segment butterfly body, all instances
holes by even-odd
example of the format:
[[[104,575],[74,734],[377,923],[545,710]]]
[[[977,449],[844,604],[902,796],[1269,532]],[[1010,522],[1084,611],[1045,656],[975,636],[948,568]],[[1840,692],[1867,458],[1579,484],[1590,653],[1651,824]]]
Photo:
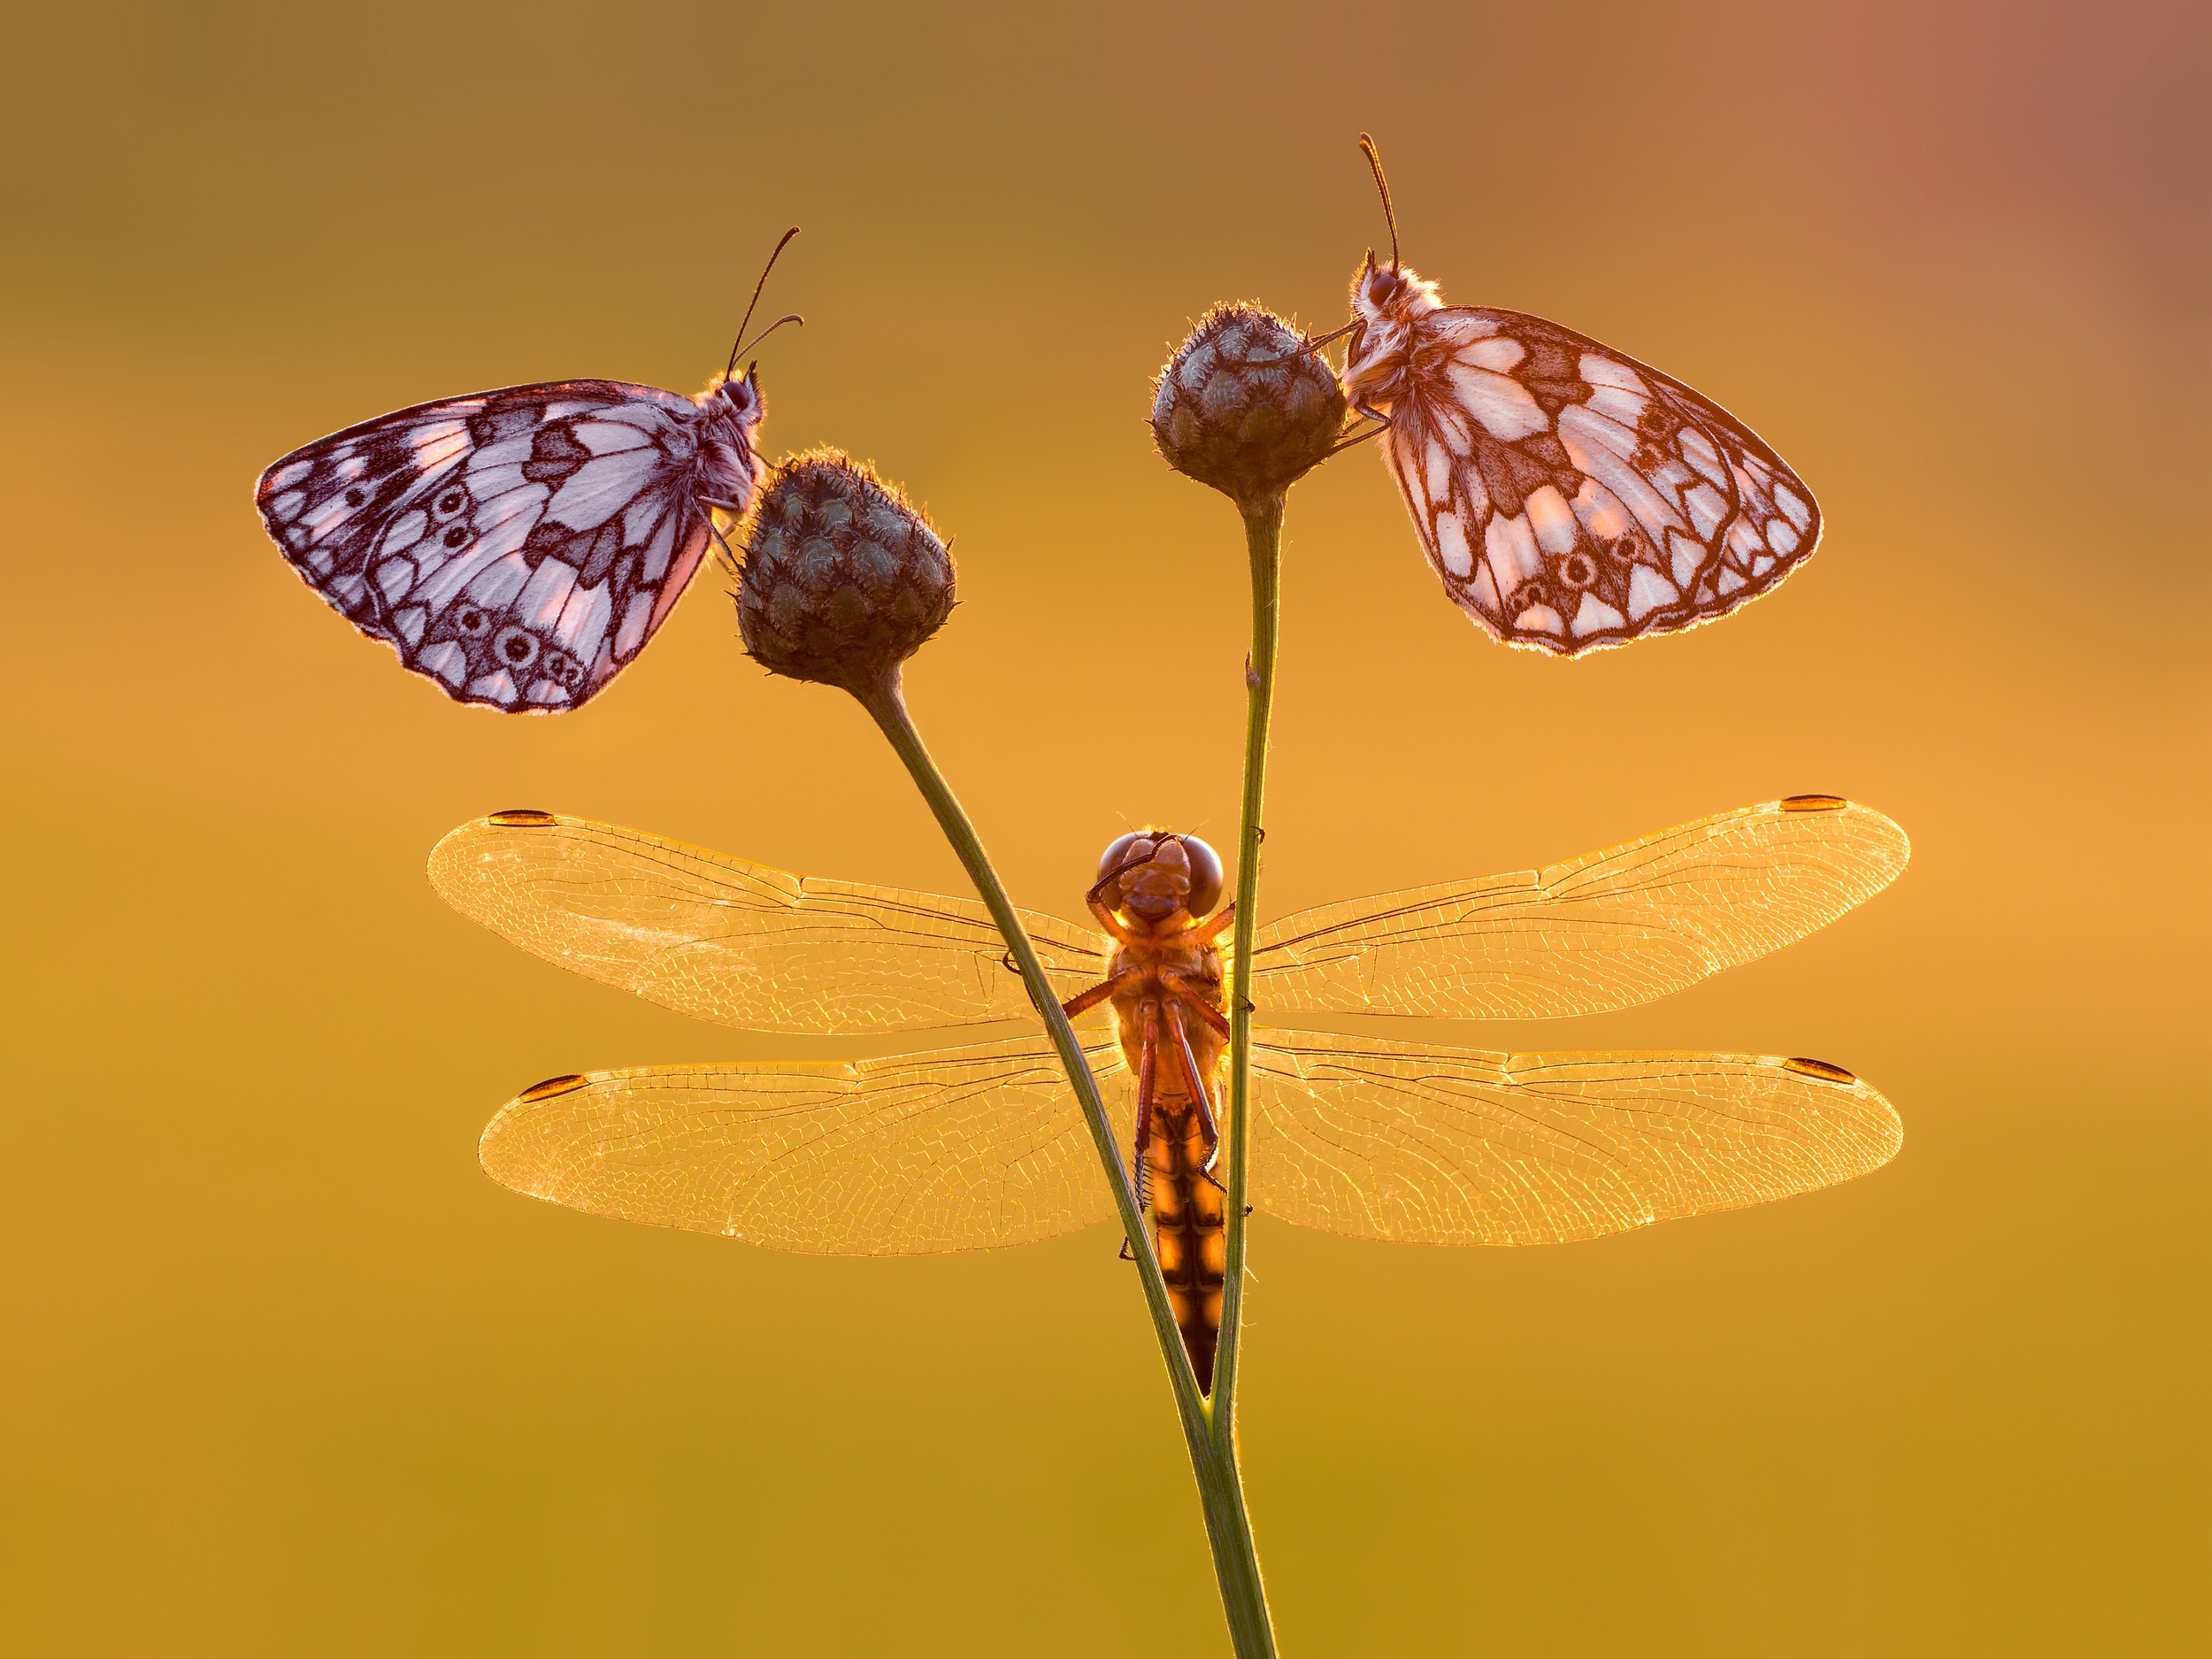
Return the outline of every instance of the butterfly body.
[[[1821,524],[1810,490],[1753,431],[1687,386],[1578,333],[1524,312],[1443,304],[1434,283],[1370,257],[1353,283],[1353,333],[1341,379],[1355,411],[1388,422],[1383,449],[1432,566],[1454,600],[1489,633],[1512,644],[1565,656],[1710,621],[1771,588],[1813,552]]]
[[[691,398],[643,385],[583,380],[515,387],[415,406],[340,432],[280,459],[258,480],[256,502],[267,529],[302,578],[363,633],[393,645],[404,664],[458,700],[525,713],[580,707],[630,663],[664,619],[696,570],[710,540],[710,508],[741,515],[764,472],[755,445],[764,406],[750,370]]]

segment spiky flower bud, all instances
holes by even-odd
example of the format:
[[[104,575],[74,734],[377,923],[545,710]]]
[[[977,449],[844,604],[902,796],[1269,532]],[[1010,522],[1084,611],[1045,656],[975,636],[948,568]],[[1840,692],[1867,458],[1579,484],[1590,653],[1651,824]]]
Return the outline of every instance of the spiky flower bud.
[[[1246,503],[1277,495],[1326,456],[1344,419],[1347,401],[1333,371],[1292,326],[1265,309],[1240,303],[1217,305],[1207,313],[1167,364],[1157,381],[1151,423],[1158,449],[1172,467]]]
[[[742,564],[737,600],[741,635],[748,653],[773,672],[859,692],[880,684],[941,626],[954,604],[954,569],[949,552],[920,513],[865,465],[826,449],[796,457],[779,468],[759,503]]]

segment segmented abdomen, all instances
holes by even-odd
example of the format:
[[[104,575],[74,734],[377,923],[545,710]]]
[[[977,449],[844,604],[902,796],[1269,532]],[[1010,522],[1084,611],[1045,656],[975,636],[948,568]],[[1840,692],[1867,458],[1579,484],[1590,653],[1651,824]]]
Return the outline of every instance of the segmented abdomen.
[[[1170,1094],[1164,1087],[1155,1101],[1149,1158],[1156,1247],[1172,1308],[1202,1392],[1210,1394],[1220,1326],[1225,1272],[1225,1194],[1202,1172],[1208,1155],[1200,1114],[1193,1109],[1187,1092]]]

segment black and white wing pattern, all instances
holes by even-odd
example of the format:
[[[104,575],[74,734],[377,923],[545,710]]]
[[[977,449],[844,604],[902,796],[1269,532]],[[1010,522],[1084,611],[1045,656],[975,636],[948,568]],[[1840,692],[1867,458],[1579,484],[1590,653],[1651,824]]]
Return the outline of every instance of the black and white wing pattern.
[[[267,529],[302,578],[363,633],[393,645],[404,665],[457,700],[522,713],[579,708],[632,661],[673,608],[710,544],[708,510],[695,498],[704,423],[726,412],[649,386],[588,380],[516,387],[419,405],[344,430],[283,457],[259,478],[256,502]]]
[[[1455,602],[1490,633],[1507,642],[1566,656],[1711,621],[1769,590],[1812,554],[1821,526],[1809,488],[1754,432],[1711,401],[1662,373],[1561,326],[1513,311],[1451,306],[1413,319],[1406,340],[1406,372],[1393,397],[1386,454],[1432,565]]]

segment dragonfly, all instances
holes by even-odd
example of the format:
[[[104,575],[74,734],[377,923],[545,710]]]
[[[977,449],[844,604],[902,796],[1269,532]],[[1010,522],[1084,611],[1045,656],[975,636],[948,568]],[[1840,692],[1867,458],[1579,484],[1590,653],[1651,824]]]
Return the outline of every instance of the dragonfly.
[[[1889,885],[1910,855],[1905,833],[1880,812],[1834,795],[1798,795],[1708,818],[1547,868],[1442,883],[1296,911],[1258,929],[1253,948],[1248,1202],[1269,1216],[1365,1240],[1509,1246],[1572,1240],[1778,1199],[1856,1177],[1887,1163],[1902,1142],[1899,1116],[1878,1090],[1841,1066],[1801,1056],[1643,1052],[1507,1053],[1282,1025],[1301,1013],[1450,1020],[1547,1018],[1612,1011],[1648,1002],[1805,937]],[[1118,1209],[1055,1048],[1041,1033],[849,1061],[750,1061],[565,1073],[524,1090],[494,1116],[479,1146],[485,1171],[513,1190],[595,1214],[809,1253],[902,1254],[1022,1245],[1110,1219]],[[856,1037],[1038,1019],[981,902],[798,875],[618,826],[521,809],[464,824],[433,850],[430,880],[454,908],[545,960],[691,1016],[755,1032]],[[1021,911],[1053,992],[1070,1013],[1131,1164],[1194,1369],[1208,1393],[1221,1313],[1225,1197],[1216,1170],[1225,1117],[1227,924],[1219,858],[1196,836],[1147,828],[1113,841],[1087,895],[1089,926]]]

